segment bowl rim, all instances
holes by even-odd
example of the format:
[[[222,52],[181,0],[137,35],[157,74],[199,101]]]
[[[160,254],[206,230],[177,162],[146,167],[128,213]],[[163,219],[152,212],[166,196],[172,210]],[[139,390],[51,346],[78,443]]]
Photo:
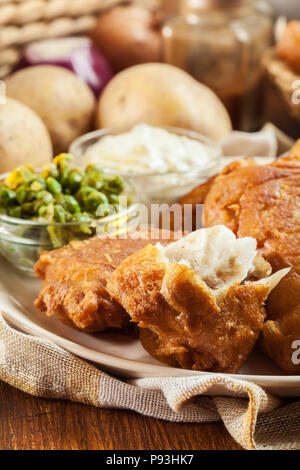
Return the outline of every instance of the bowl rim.
[[[129,214],[130,215],[132,211],[138,209],[139,203],[137,200],[137,193],[134,187],[129,181],[125,181],[125,184],[130,187],[130,191],[134,196],[135,201],[128,207],[102,218],[98,217],[92,218],[85,221],[60,223],[56,222],[43,222],[22,218],[17,218],[9,216],[5,214],[0,214],[0,226],[1,222],[11,224],[9,225],[32,227],[74,227],[86,224],[96,225],[101,222],[101,224],[113,221],[125,216]],[[0,182],[5,179],[12,172],[7,172],[0,175]],[[39,169],[35,169],[35,171],[42,171]],[[113,173],[105,173],[110,174],[114,177]],[[1,238],[1,232],[0,235]]]
[[[132,203],[129,207],[115,213],[102,218],[98,218],[90,219],[85,221],[77,222],[68,222],[64,223],[50,222],[43,222],[35,221],[28,219],[15,218],[4,214],[0,214],[0,222],[5,222],[11,225],[27,226],[40,227],[47,227],[51,226],[58,227],[70,227],[79,226],[85,224],[95,224],[95,226],[99,223],[104,224],[116,220],[134,212],[138,209],[140,203]]]
[[[193,130],[172,126],[151,126],[150,127],[160,128],[179,135],[184,135],[203,144],[215,149],[217,154],[210,159],[211,164],[204,167],[194,166],[187,170],[177,171],[134,173],[126,173],[119,171],[115,171],[108,168],[103,168],[103,172],[107,174],[117,175],[130,178],[156,177],[158,176],[187,175],[194,171],[201,171],[204,176],[215,168],[216,171],[223,155],[222,147],[220,143],[216,142],[205,136]],[[72,142],[69,148],[69,153],[73,155],[75,160],[82,157],[79,153],[81,146],[88,143],[91,139],[99,138],[99,140],[107,135],[116,134],[116,135],[128,132],[136,126],[127,126],[129,127],[115,128],[105,128],[96,130],[85,134],[79,137]],[[78,161],[75,163],[79,164]]]

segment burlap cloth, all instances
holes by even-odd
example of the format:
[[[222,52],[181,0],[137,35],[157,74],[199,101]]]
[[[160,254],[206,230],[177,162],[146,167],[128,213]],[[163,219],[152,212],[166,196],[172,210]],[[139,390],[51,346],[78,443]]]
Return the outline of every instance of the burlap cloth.
[[[300,449],[300,401],[288,402],[267,394],[263,389],[253,383],[214,375],[183,377],[154,378],[125,381],[111,377],[99,369],[46,340],[30,336],[11,328],[0,314],[0,379],[21,390],[38,397],[66,399],[94,406],[109,408],[130,409],[145,415],[168,421],[198,423],[222,421],[235,440],[246,449]],[[236,132],[223,142],[224,155],[240,156],[240,148],[247,148],[250,155],[264,156],[267,160],[286,150],[291,142],[268,124],[262,132],[251,135]]]
[[[147,416],[174,422],[206,423],[222,420],[229,432],[238,443],[246,449],[300,449],[300,401],[287,404],[279,399],[268,394],[259,386],[245,381],[209,375],[178,378],[154,378],[123,381],[110,376],[88,363],[46,340],[24,334],[10,327],[0,315],[0,379],[21,390],[38,397],[66,399],[98,407],[109,408],[130,409]],[[216,397],[202,396],[212,390],[220,395]]]

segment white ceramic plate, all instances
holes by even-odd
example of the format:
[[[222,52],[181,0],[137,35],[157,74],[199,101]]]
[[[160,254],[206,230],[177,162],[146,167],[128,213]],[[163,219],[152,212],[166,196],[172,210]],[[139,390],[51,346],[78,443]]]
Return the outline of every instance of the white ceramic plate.
[[[22,274],[17,273],[14,269],[0,258],[0,308],[5,318],[10,324],[27,333],[45,338],[81,357],[100,365],[103,370],[128,378],[138,378],[158,376],[186,376],[207,374],[199,372],[172,368],[158,362],[148,355],[135,337],[122,334],[103,333],[99,334],[88,334],[64,325],[55,317],[48,317],[35,309],[32,301],[37,297],[41,284],[38,280],[29,278]],[[253,382],[280,396],[300,396],[300,376],[288,376],[282,375],[279,369],[270,361],[258,351],[254,351],[246,364],[237,375],[232,375],[233,377]]]

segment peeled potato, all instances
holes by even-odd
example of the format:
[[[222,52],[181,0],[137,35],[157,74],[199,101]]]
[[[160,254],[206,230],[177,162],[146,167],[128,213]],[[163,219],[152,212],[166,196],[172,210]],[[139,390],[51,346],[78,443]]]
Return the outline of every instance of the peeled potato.
[[[6,104],[0,104],[0,172],[3,173],[10,171],[17,166],[29,163],[35,167],[39,167],[48,162],[52,159],[53,155],[51,142],[49,134],[45,126],[39,117],[30,108],[15,100],[7,98]]]
[[[78,79],[73,73],[61,67],[44,65],[26,68],[13,74],[8,78],[6,85],[8,96],[17,99],[33,109],[43,120],[50,134],[52,141],[55,154],[67,151],[72,141],[90,130],[95,107],[95,99],[93,94],[89,87]]]
[[[198,82],[185,72],[178,68],[171,65],[158,63],[151,63],[134,66],[121,72],[113,78],[104,90],[100,98],[97,111],[96,122],[98,128],[123,128],[142,123],[157,126],[172,126],[184,128],[199,132],[215,140],[221,139],[230,133],[232,126],[229,116],[223,104],[212,90]]]

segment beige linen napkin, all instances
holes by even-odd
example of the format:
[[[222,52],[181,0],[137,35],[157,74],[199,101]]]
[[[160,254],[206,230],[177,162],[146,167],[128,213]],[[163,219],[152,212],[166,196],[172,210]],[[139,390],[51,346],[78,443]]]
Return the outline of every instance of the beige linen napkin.
[[[10,327],[0,315],[0,379],[21,390],[38,397],[68,399],[73,401],[105,408],[120,408],[133,410],[144,415],[164,420],[176,422],[204,423],[222,420],[230,433],[237,442],[246,449],[300,449],[300,402],[285,404],[279,399],[268,394],[258,386],[249,382],[213,375],[197,376],[177,378],[153,378],[124,381],[111,377],[97,368],[46,340],[21,333]],[[213,390],[218,395],[211,398],[202,395]]]

